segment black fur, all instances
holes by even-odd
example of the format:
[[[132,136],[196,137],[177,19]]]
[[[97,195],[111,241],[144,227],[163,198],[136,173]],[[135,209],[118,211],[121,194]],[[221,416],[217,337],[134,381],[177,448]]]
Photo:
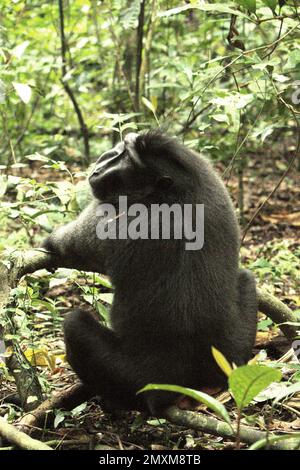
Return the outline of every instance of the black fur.
[[[137,165],[133,162],[127,149],[103,170],[96,171],[101,160],[96,163],[96,169],[90,180],[94,195],[114,204],[118,195],[128,195],[128,202],[140,202],[149,206],[153,203],[205,204],[205,239],[203,249],[196,251],[186,251],[185,240],[98,240],[95,228],[99,220],[95,215],[97,199],[72,223],[53,232],[43,245],[52,253],[55,264],[108,274],[115,288],[115,295],[111,313],[112,330],[107,329],[86,312],[79,310],[71,312],[65,322],[65,338],[68,360],[82,381],[114,406],[127,409],[148,409],[154,414],[174,399],[174,394],[163,392],[151,392],[136,396],[136,391],[149,383],[175,384],[199,389],[205,386],[211,387],[226,384],[226,378],[214,361],[211,352],[212,345],[220,350],[228,360],[238,365],[246,363],[250,359],[256,331],[256,298],[254,277],[247,271],[238,269],[239,231],[234,209],[225,186],[207,161],[171,138],[156,131],[138,135],[133,146],[140,159]]]

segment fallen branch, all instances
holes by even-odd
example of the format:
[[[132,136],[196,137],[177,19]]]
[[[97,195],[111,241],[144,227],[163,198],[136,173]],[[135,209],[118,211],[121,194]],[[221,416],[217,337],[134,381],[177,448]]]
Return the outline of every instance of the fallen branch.
[[[85,446],[89,446],[91,442],[91,438],[87,436],[83,436],[75,439],[55,439],[48,441],[44,443],[54,449],[50,449],[53,450],[62,450],[62,448],[67,449],[73,449],[75,450],[79,448],[84,445]],[[15,446],[7,446],[3,447],[0,447],[0,452],[3,450],[7,451],[11,450],[15,450]]]
[[[15,252],[10,258],[7,265],[0,266],[0,307],[4,308],[8,302],[10,289],[16,286],[19,279],[24,275],[43,268],[52,268],[51,259],[47,251],[39,249],[40,250],[29,250],[25,252]],[[60,394],[44,402],[31,413],[23,417],[19,423],[22,429],[39,425],[45,421],[46,414],[53,409],[62,408],[69,410],[92,397],[82,388],[81,384],[77,384]],[[275,323],[279,325],[286,338],[291,342],[297,335],[297,328],[293,325],[282,325],[282,323],[289,322],[297,323],[297,319],[291,309],[273,296],[261,290],[258,290],[258,300],[259,310],[269,316]],[[196,423],[196,429],[200,429],[206,432],[215,433],[224,437],[233,437],[232,432],[227,424],[198,413],[185,412],[172,408],[167,411],[168,419],[173,423],[191,426],[191,420]],[[246,427],[243,435],[244,429],[242,427],[241,440],[247,443],[252,443],[259,439],[265,438],[265,433],[247,428]],[[18,375],[14,374],[18,390],[24,389],[24,377],[20,382]],[[286,448],[289,444],[284,442],[276,445]]]
[[[171,423],[195,430],[229,439],[236,438],[236,432],[225,422],[213,417],[197,412],[180,410],[179,408],[173,406],[166,409],[163,416]],[[262,439],[270,438],[275,439],[276,434],[259,431],[244,425],[240,425],[240,441],[250,445]],[[293,450],[299,448],[300,442],[300,438],[290,438],[289,434],[287,441],[275,442],[269,445],[272,449],[283,450]],[[277,437],[282,439],[282,435]]]
[[[258,303],[258,307],[259,311],[263,313],[270,318],[271,318],[274,323],[278,324],[280,329],[289,341],[292,342],[299,334],[296,330],[300,330],[300,326],[296,327],[295,325],[283,324],[287,322],[291,323],[295,323],[299,322],[292,310],[288,307],[282,302],[272,295],[263,290],[257,289]]]
[[[77,406],[88,399],[92,396],[80,382],[76,384],[44,402],[35,410],[22,417],[17,423],[17,427],[29,433],[32,428],[45,427],[45,421],[54,409],[61,409],[70,410]],[[232,440],[236,438],[236,432],[233,425],[233,429],[225,422],[213,417],[198,412],[182,410],[175,406],[166,409],[163,416],[171,423],[206,433],[227,438]],[[276,437],[281,440],[283,435],[277,436],[273,433],[263,432],[241,424],[240,429],[240,441],[249,445],[262,440],[266,439],[266,446],[268,443],[268,438],[272,440],[269,446],[274,449],[281,450],[290,450],[298,448],[300,444],[300,438],[292,438],[288,435],[286,441],[280,441],[276,442]]]
[[[5,421],[4,418],[0,417],[0,435],[9,442],[15,445],[19,448],[26,450],[53,450],[49,446],[37,440],[32,438],[26,434],[18,430],[13,426]]]
[[[54,409],[62,409],[69,411],[73,409],[94,396],[94,393],[90,392],[82,383],[78,382],[70,387],[61,391],[55,395],[41,403],[37,408],[22,416],[22,417],[16,424],[20,430],[30,433],[33,428],[39,427],[44,428],[49,426],[48,420],[52,418]]]

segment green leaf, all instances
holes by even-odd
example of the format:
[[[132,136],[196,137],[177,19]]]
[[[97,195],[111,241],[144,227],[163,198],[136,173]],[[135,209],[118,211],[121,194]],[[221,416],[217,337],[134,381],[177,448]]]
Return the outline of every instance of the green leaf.
[[[286,440],[290,440],[294,441],[292,445],[291,450],[298,450],[299,448],[299,443],[300,433],[291,433],[293,434],[280,435],[266,436],[268,437],[259,440],[250,446],[248,450],[258,450],[266,446],[270,446],[270,444],[277,443]]]
[[[229,125],[230,125],[229,118],[226,114],[216,114],[212,115],[212,118],[218,122],[224,122],[228,124]]]
[[[54,423],[54,429],[56,429],[60,423],[64,421],[65,420],[65,416],[62,412],[58,411],[55,418]]]
[[[129,129],[132,129],[137,130],[138,128],[137,124],[133,122],[129,122],[131,123],[126,123],[120,127],[122,128],[121,129],[122,133]]]
[[[53,314],[54,315],[55,315],[57,311],[56,307],[49,302],[41,300],[42,299],[34,299],[36,300],[32,300],[32,306],[35,307],[40,308],[38,307],[43,307]]]
[[[300,382],[297,382],[289,386],[286,386],[277,396],[273,404],[278,404],[278,402],[290,395],[296,393],[298,393],[300,390]]]
[[[93,276],[95,280],[95,282],[101,284],[101,285],[111,289],[112,287],[112,285],[108,279],[109,278],[103,277],[105,276],[94,274],[93,272]]]
[[[5,102],[6,90],[6,86],[4,82],[0,79],[0,103],[4,103]]]
[[[6,192],[8,184],[8,180],[6,175],[0,175],[0,199]]]
[[[155,109],[153,105],[146,97],[142,97],[142,101],[145,106],[154,114],[155,114]]]
[[[229,7],[221,3],[217,3],[213,4],[194,5],[190,4],[173,8],[159,13],[158,17],[167,17],[178,14],[191,9],[197,9],[203,11],[219,13],[226,13],[247,18],[248,17],[238,10]],[[256,1],[254,0],[247,0],[250,1]]]
[[[84,181],[79,181],[75,186],[75,198],[79,208],[82,210],[87,206],[90,201],[90,192],[89,187],[85,179]]]
[[[85,402],[81,404],[74,408],[73,409],[71,412],[71,415],[74,417],[76,417],[80,415],[87,407],[87,403]]]
[[[147,97],[142,97],[142,101],[143,103],[153,114],[158,125],[159,124],[158,117],[157,119],[155,108],[155,103],[153,103],[146,98]],[[156,104],[157,106],[157,103]]]
[[[26,104],[28,104],[30,100],[31,96],[31,89],[29,85],[15,82],[13,82],[13,87],[14,87],[16,92],[22,101]]]
[[[268,7],[273,11],[275,11],[276,8],[278,4],[277,0],[262,0],[264,4]]]
[[[212,354],[216,362],[221,369],[228,378],[231,374],[233,370],[233,369],[230,364],[221,352],[217,349],[213,347],[212,348]]]
[[[188,388],[180,386],[164,384],[149,384],[137,392],[137,394],[147,391],[154,390],[162,390],[169,391],[182,394],[190,397],[199,402],[205,404],[209,408],[213,410],[216,414],[227,422],[231,427],[231,421],[227,411],[225,407],[218,401],[209,395],[205,393]]]
[[[19,59],[21,58],[24,52],[28,46],[30,44],[28,40],[27,40],[22,43],[19,44],[11,51],[12,55]]]
[[[281,371],[262,365],[245,365],[234,370],[229,377],[229,386],[236,403],[237,407],[241,410],[247,406],[260,392],[273,382],[279,382],[282,377]]]
[[[97,302],[96,305],[97,312],[102,319],[103,319],[105,323],[109,324],[110,316],[109,311],[101,302]],[[92,302],[91,304],[93,304]]]
[[[111,293],[102,293],[104,294],[100,294],[99,297],[101,300],[109,304],[110,305],[112,305],[113,301],[113,299],[114,295]]]
[[[288,56],[288,60],[286,65],[287,69],[293,69],[297,67],[300,62],[300,50],[298,49],[294,49],[296,50],[291,51]]]
[[[158,418],[160,419],[147,420],[147,424],[151,425],[152,426],[160,426],[167,421],[164,419]]]
[[[256,11],[256,0],[236,0],[237,3],[241,6],[242,6],[250,11],[250,12],[255,13]]]
[[[290,80],[290,77],[289,77],[285,75],[275,73],[274,72],[272,76],[273,80],[277,81],[281,83],[284,83]]]

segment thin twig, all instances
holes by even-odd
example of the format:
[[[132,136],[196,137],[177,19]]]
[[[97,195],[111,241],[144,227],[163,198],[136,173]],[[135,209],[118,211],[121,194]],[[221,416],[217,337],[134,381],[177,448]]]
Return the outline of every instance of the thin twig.
[[[193,104],[192,108],[190,111],[187,121],[189,121],[193,112],[193,111],[207,89],[212,83],[214,83],[217,78],[240,59],[243,57],[258,51],[266,49],[271,47],[282,41],[289,35],[298,28],[299,28],[300,24],[297,24],[289,30],[282,36],[269,44],[260,46],[244,51],[234,58],[213,76],[201,90],[195,90],[193,94],[200,93],[197,99]],[[247,68],[252,65],[247,65],[242,68]],[[238,73],[241,69],[237,71]]]
[[[279,42],[276,42],[276,44],[274,44],[270,51],[265,54],[262,58],[263,61],[266,57],[270,57],[274,51],[275,51],[279,44]],[[284,17],[281,21],[279,31],[277,36],[277,40],[279,40],[280,39],[283,27]]]
[[[157,15],[157,11],[158,5],[157,0],[152,0],[151,10],[149,18],[144,50],[142,55],[142,59],[140,71],[140,89],[143,93],[144,87],[144,82],[147,73],[149,78],[150,58],[150,54],[152,41],[154,30]]]
[[[141,68],[142,62],[143,46],[144,28],[145,6],[146,0],[141,1],[140,8],[137,31],[137,38],[136,61],[136,68],[135,91],[135,111],[139,113],[140,107],[141,82]]]
[[[65,36],[64,21],[64,15],[63,0],[58,0],[59,14],[60,29],[61,47],[61,53],[62,63],[61,67],[62,73],[62,84],[72,103],[77,116],[83,139],[84,145],[84,152],[85,162],[88,166],[90,162],[89,132],[89,131],[78,103],[73,91],[66,80],[67,68],[66,54],[67,48],[67,44]]]
[[[291,169],[299,153],[300,149],[300,124],[294,109],[292,106],[285,102],[283,98],[279,95],[277,95],[278,102],[280,102],[291,111],[295,121],[297,129],[297,142],[295,151],[286,169],[279,179],[276,185],[262,203],[258,207],[251,218],[246,227],[243,233],[242,242],[243,242],[248,231],[249,230],[258,214],[262,211],[263,208],[272,197],[280,186],[283,181]]]

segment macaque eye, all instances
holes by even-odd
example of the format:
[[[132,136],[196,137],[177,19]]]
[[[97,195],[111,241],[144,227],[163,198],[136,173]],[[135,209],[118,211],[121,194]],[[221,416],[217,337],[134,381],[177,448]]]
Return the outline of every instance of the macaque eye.
[[[144,166],[142,162],[139,154],[137,150],[136,149],[136,140],[138,136],[138,134],[134,133],[130,133],[125,136],[124,140],[124,144],[131,162],[136,166],[140,167]]]
[[[165,175],[160,178],[159,179],[156,184],[156,187],[160,189],[161,190],[166,190],[170,188],[174,183],[173,179],[169,176],[167,175]]]

